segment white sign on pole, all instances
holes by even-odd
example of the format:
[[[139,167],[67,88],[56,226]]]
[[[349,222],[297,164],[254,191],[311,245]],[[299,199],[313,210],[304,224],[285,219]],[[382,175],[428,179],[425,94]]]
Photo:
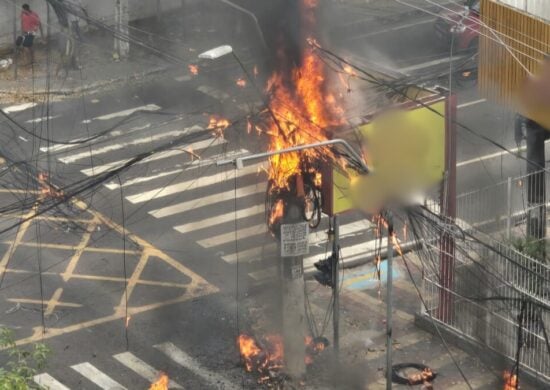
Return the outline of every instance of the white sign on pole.
[[[301,256],[309,253],[308,237],[309,235],[309,227],[307,221],[294,224],[281,224],[281,257]]]

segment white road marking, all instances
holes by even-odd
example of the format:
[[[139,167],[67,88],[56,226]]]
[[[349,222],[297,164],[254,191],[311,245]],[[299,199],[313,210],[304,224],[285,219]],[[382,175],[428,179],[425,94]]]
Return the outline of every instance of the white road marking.
[[[488,100],[484,99],[480,99],[478,100],[472,101],[457,105],[458,110],[459,109],[468,107],[482,103],[486,102]]]
[[[55,151],[59,151],[76,147],[81,147],[83,146],[81,142],[85,141],[88,138],[78,138],[66,141],[70,143],[57,144],[47,147],[40,147],[40,151],[45,152],[49,150],[51,152]],[[128,129],[112,131],[109,135],[113,137],[123,135],[127,135],[137,131],[143,130],[151,127],[151,123],[147,123],[147,124],[134,127]],[[96,141],[105,138],[109,136],[106,136],[95,139]]]
[[[59,117],[60,116],[49,116],[45,117],[42,117],[29,120],[28,120],[24,123],[40,123],[44,121],[55,119]]]
[[[218,138],[215,139],[210,139],[194,143],[194,144],[184,147],[180,150],[178,150],[180,156],[181,155],[189,154],[189,152],[196,153],[198,151],[210,146],[215,146],[222,145],[228,141]],[[141,176],[137,178],[131,179],[122,183],[122,188],[137,184],[141,184],[147,182],[163,177],[183,172],[185,169],[176,169],[176,170],[160,172],[149,176]],[[104,185],[109,189],[112,190],[120,188],[120,183],[117,181],[113,181]],[[187,150],[188,152],[184,152]]]
[[[233,211],[223,214],[219,214],[209,218],[202,219],[182,225],[174,226],[174,229],[182,233],[194,232],[203,229],[209,228],[220,224],[253,216],[264,213],[265,211],[265,204],[259,204],[245,209],[237,210],[237,214]],[[211,240],[209,239],[200,241],[199,243]],[[214,240],[215,236],[210,239]]]
[[[264,235],[267,233],[267,228],[265,223],[256,225],[240,229],[239,228],[236,232],[233,230],[227,233],[225,233],[215,236],[208,237],[208,238],[197,241],[198,244],[205,248],[209,248],[229,243],[233,241],[243,239],[247,239],[253,237],[253,236]],[[177,230],[178,230],[178,227],[173,227]]]
[[[70,390],[69,388],[59,382],[54,378],[48,374],[47,373],[43,373],[34,376],[32,380],[40,386],[49,390]]]
[[[446,58],[438,59],[406,67],[401,68],[397,70],[398,72],[407,74],[409,72],[423,69],[442,64],[447,63],[452,61],[456,61],[465,58],[465,55],[460,56],[446,57],[444,57]]]
[[[148,213],[156,218],[162,218],[170,216],[199,208],[207,205],[210,206],[214,204],[234,199],[235,197],[239,198],[265,192],[265,186],[255,184],[236,189],[238,191],[231,190],[206,196],[157,209],[149,211]]]
[[[239,177],[252,173],[257,172],[262,163],[256,163],[236,171],[226,171],[203,177],[199,177],[159,188],[154,189],[126,197],[127,200],[134,204],[140,203],[186,191],[200,188],[219,183],[235,177],[235,173]]]
[[[222,91],[215,88],[208,86],[202,85],[197,88],[197,90],[207,95],[219,100],[226,100],[230,98],[230,95]]]
[[[239,150],[218,154],[206,159],[194,159],[191,161],[180,164],[182,166],[197,168],[215,164],[218,158],[234,158],[248,154],[247,149],[241,149]],[[131,159],[126,159],[108,163],[103,165],[99,165],[93,168],[88,168],[80,171],[87,176],[95,175],[119,168],[129,161]],[[160,152],[144,159],[135,164],[138,165],[176,156],[183,156],[189,154],[183,151],[187,148],[183,147],[177,149]],[[200,149],[194,148],[195,152]],[[209,142],[213,142],[211,138]]]
[[[159,371],[154,368],[140,359],[130,352],[125,352],[113,356],[116,360],[148,381],[152,383],[156,381],[159,377],[162,371]],[[169,388],[174,389],[183,389],[183,387],[170,379],[168,386]]]
[[[27,139],[22,136],[18,136],[18,138],[25,142],[28,142],[28,139]]]
[[[124,387],[91,364],[87,362],[71,366],[71,368],[79,373],[95,384],[99,387],[104,390],[110,390],[115,389],[126,390],[126,388]]]
[[[62,158],[59,158],[60,161],[66,164],[72,163],[82,159],[123,149],[129,146],[135,146],[150,143],[167,138],[173,138],[203,130],[200,126],[194,126],[193,127],[180,130],[175,130],[159,133],[146,137],[136,139],[126,142],[118,143],[109,145],[94,149],[72,154]]]
[[[430,19],[429,19],[413,23],[401,25],[381,30],[371,32],[352,37],[347,40],[351,41],[372,36],[380,35],[388,32],[397,31],[425,24],[434,22],[437,18],[432,18]]]
[[[157,111],[161,109],[161,107],[155,104],[149,104],[147,105],[124,110],[117,112],[96,117],[91,119],[83,120],[82,123],[90,123],[95,120],[108,120],[119,117],[125,117],[139,111],[151,111],[149,112]]]
[[[229,380],[217,372],[208,369],[204,367],[196,360],[183,351],[176,347],[174,344],[168,342],[153,346],[162,352],[176,363],[189,370],[209,383],[214,388],[222,388],[226,390],[237,390],[241,388],[234,384]]]
[[[467,160],[457,163],[457,168],[458,168],[488,160],[510,154],[508,151],[500,151],[502,152],[497,152],[489,154],[475,158]],[[526,150],[526,146],[523,146],[519,148],[518,147],[510,149],[509,150],[509,151],[514,153],[518,153],[519,151]]]
[[[37,106],[37,103],[31,102],[29,103],[25,103],[17,105],[9,106],[2,109],[5,113],[11,113],[23,111],[33,107]]]
[[[248,262],[253,261],[261,257],[265,253],[274,253],[276,246],[276,242],[269,242],[264,245],[241,251],[237,253],[233,253],[222,256],[223,260],[231,264],[236,263],[238,255],[239,262]],[[367,220],[363,219],[340,226],[340,238],[344,239],[348,237],[365,231],[373,225]],[[326,232],[321,231],[310,232],[309,239],[309,246],[318,246],[326,243],[328,238]]]

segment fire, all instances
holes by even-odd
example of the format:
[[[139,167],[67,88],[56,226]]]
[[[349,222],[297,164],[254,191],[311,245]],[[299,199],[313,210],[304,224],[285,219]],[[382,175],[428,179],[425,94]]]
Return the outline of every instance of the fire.
[[[308,144],[328,140],[327,129],[331,127],[343,125],[345,122],[342,115],[342,111],[333,95],[327,93],[327,69],[325,64],[315,55],[313,46],[309,46],[303,51],[300,65],[294,65],[289,72],[287,69],[275,71],[268,81],[267,92],[270,99],[270,109],[277,120],[272,122],[266,133],[271,136],[269,150],[279,150],[298,145]],[[269,176],[277,188],[288,188],[290,178],[294,175],[300,174],[305,165],[309,165],[318,160],[335,158],[330,149],[309,149],[299,152],[275,155],[270,158]],[[302,0],[302,12],[304,29],[311,34],[315,21],[314,9],[317,4],[317,0]],[[289,58],[279,58],[281,64],[288,64]],[[284,51],[280,51],[279,57],[283,56]]]
[[[195,75],[195,76],[199,74],[199,69],[198,65],[194,64],[189,64],[188,67],[189,72],[193,75]]]
[[[247,83],[245,79],[243,78],[238,78],[236,81],[236,85],[240,87],[241,88],[242,88],[246,87]]]
[[[223,138],[224,136],[224,130],[228,128],[231,124],[230,121],[224,118],[221,118],[217,116],[212,116],[209,120],[209,125],[208,123],[207,129],[213,130],[216,136],[216,137]]]
[[[260,381],[267,380],[266,376],[269,371],[280,370],[283,365],[283,348],[282,337],[279,335],[268,335],[263,340],[264,348],[260,347],[259,343],[252,337],[245,334],[240,334],[237,339],[240,355],[245,367],[246,371],[251,372],[255,371],[261,374]]]
[[[509,371],[507,370],[503,372],[504,384],[503,390],[518,390],[519,386],[518,379],[516,374],[513,374]]]
[[[282,217],[284,213],[284,203],[282,199],[278,199],[273,207],[269,216],[269,220],[268,222],[269,226],[271,226],[277,223]]]
[[[49,182],[49,177],[48,173],[43,172],[39,173],[37,178],[40,189],[40,196],[43,198],[49,197],[56,198],[60,198],[63,196],[63,192],[55,189]]]
[[[151,384],[151,385],[148,390],[168,390],[169,379],[167,375],[166,374],[161,372],[157,381]]]

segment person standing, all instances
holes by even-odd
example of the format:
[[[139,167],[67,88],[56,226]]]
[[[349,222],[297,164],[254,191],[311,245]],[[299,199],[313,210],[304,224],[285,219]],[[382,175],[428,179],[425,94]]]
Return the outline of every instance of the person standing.
[[[23,38],[22,46],[24,51],[29,59],[29,64],[34,63],[34,52],[33,50],[34,38],[38,30],[40,31],[41,38],[44,38],[42,26],[40,19],[37,13],[31,10],[29,4],[23,4],[21,14],[20,16],[21,20],[21,27]]]

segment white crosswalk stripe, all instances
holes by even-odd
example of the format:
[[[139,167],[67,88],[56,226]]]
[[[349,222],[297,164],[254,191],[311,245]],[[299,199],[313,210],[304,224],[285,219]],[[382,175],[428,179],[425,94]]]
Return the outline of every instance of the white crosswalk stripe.
[[[150,104],[141,106],[128,109],[113,113],[103,115],[90,119],[83,120],[82,123],[89,123],[95,120],[99,120],[103,121],[121,117],[126,117],[136,112],[141,111],[157,111],[161,109],[161,107],[155,104]]]
[[[195,359],[182,350],[177,347],[172,342],[168,342],[153,346],[181,366],[189,370],[206,381],[215,388],[222,388],[226,390],[237,390],[241,388],[236,385],[219,373],[208,369],[204,367]]]
[[[64,385],[48,374],[47,373],[44,373],[33,376],[33,380],[34,382],[43,388],[50,390],[70,390],[69,388]]]
[[[155,382],[159,377],[162,372],[157,370],[130,352],[125,352],[113,356],[115,359],[145,379],[150,382]],[[168,385],[170,389],[183,389],[183,387],[174,381],[170,380]]]
[[[111,390],[115,389],[120,390],[125,390],[126,388],[101,371],[91,364],[87,362],[71,366],[71,368],[95,384],[102,389],[107,390]]]
[[[233,180],[235,176],[240,177],[252,173],[257,172],[262,163],[257,163],[246,167],[237,171],[227,171],[206,176],[195,178],[178,183],[146,191],[135,195],[127,196],[126,199],[132,203],[136,204],[180,193],[185,191],[194,190],[211,185],[220,183],[227,180]]]
[[[58,159],[65,164],[67,164],[75,162],[84,158],[88,158],[91,156],[95,156],[124,149],[129,147],[152,143],[156,141],[168,138],[173,138],[193,133],[204,129],[195,125],[194,127],[181,130],[172,130],[154,134],[149,136],[131,140],[126,142],[116,143],[98,148],[90,149],[70,155]]]

